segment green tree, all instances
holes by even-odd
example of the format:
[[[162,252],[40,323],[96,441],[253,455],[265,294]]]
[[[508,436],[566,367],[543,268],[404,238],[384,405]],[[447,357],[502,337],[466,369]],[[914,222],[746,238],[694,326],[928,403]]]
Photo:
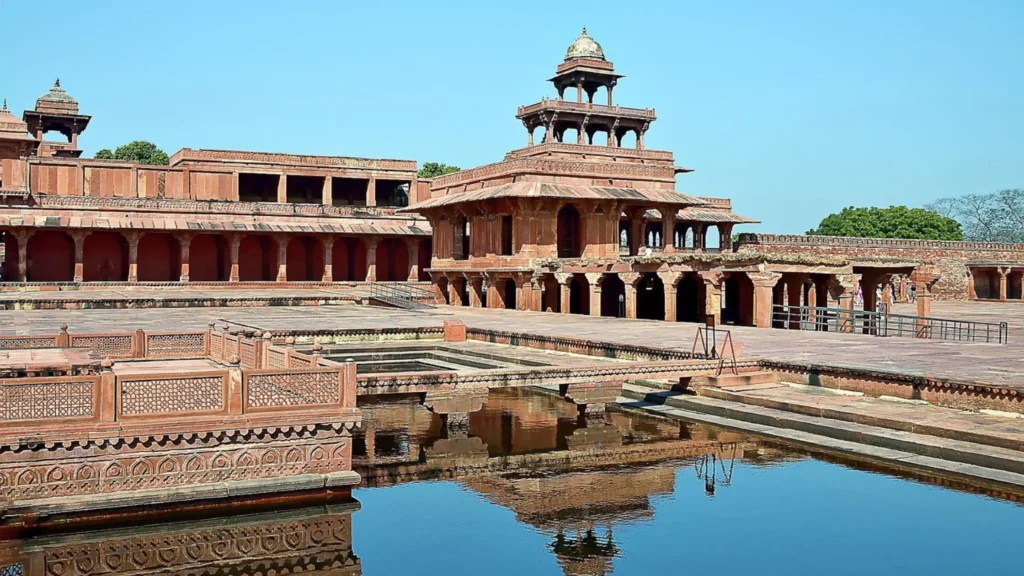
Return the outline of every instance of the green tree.
[[[844,208],[839,214],[831,214],[822,220],[818,227],[807,232],[808,235],[818,235],[875,238],[892,238],[946,240],[962,241],[963,237],[960,222],[931,210],[901,206],[891,206],[887,208],[869,207],[850,207]]]
[[[962,225],[965,239],[971,241],[1024,243],[1024,189],[1005,189],[991,194],[971,194],[960,197],[941,199],[925,207],[942,215],[956,219]]]
[[[127,144],[117,147],[115,151],[111,153],[110,149],[102,149],[96,153],[95,158],[100,159],[112,159],[135,162],[145,165],[169,165],[169,156],[154,144],[147,141],[134,141]]]
[[[459,167],[435,162],[426,162],[418,172],[418,177],[423,178],[431,178],[450,173],[457,172],[461,170]]]

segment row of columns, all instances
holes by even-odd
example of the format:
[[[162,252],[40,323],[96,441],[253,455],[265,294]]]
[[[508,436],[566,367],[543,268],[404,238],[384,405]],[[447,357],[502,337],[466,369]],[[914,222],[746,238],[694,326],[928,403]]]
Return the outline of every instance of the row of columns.
[[[85,240],[94,230],[76,230],[69,233],[74,245],[74,282],[84,282],[84,252]],[[18,229],[8,232],[14,235],[18,242],[18,261],[17,282],[27,282],[28,241],[35,231],[31,229]],[[122,233],[128,245],[128,283],[138,282],[138,246],[144,232],[131,231]],[[196,233],[171,234],[179,241],[180,257],[180,283],[189,283],[189,252],[191,243]],[[333,282],[333,247],[337,237],[318,235],[323,253],[323,267],[322,282]],[[271,235],[277,245],[278,252],[277,261],[278,268],[276,282],[287,282],[287,248],[292,236],[288,235]],[[228,237],[230,264],[229,282],[239,282],[239,249],[245,234],[233,234]],[[367,281],[376,281],[376,251],[381,238],[376,236],[365,236],[361,237],[366,247]],[[409,269],[408,281],[419,281],[419,240],[407,240]]]
[[[1010,275],[1013,270],[1013,266],[996,266],[987,268],[969,268],[967,272],[968,294],[968,299],[973,300],[978,299],[975,275],[976,269],[981,271],[994,269],[998,277],[999,286],[998,289],[998,299],[1001,301],[1009,301],[1009,285]],[[1019,298],[1024,301],[1024,286],[1021,288]],[[1021,282],[1024,283],[1024,278]]]

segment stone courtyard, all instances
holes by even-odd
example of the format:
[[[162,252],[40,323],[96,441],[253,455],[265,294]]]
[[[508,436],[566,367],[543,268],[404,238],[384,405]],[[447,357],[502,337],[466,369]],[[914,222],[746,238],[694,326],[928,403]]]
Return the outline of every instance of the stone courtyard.
[[[3,334],[51,333],[64,322],[71,332],[122,332],[132,330],[196,330],[206,328],[211,320],[224,321],[255,330],[418,328],[440,326],[445,319],[458,318],[471,327],[660,347],[690,351],[698,324],[677,323],[490,309],[441,306],[420,311],[352,305],[324,306],[225,307],[204,309],[179,308],[88,310],[0,310],[0,324]],[[884,338],[862,335],[727,326],[748,356],[842,367],[849,367],[1010,385],[1024,389],[1024,305],[1017,303],[977,302],[934,302],[933,315],[940,317],[1009,322],[1010,332],[1008,345],[923,340],[908,338]],[[895,312],[913,311],[913,304],[897,305]]]

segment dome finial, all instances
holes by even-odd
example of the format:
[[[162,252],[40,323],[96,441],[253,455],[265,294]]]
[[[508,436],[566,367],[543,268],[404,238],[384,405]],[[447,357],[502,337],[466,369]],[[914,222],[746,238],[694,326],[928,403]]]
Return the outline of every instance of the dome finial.
[[[582,29],[582,35],[587,35],[587,30],[585,24]]]
[[[2,108],[0,108],[0,113],[5,112],[9,112],[7,105],[7,101],[5,97],[2,104]]]
[[[58,77],[55,82],[54,88],[60,88],[60,81]]]

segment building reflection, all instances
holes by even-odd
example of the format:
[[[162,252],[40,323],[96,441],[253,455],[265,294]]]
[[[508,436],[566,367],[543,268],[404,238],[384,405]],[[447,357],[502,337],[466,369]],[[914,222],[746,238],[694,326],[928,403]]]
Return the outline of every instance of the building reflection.
[[[31,538],[0,543],[0,576],[64,576],[150,574],[173,575],[213,574],[264,575],[297,573],[328,576],[354,576],[362,574],[362,567],[352,548],[352,513],[359,509],[358,502],[344,503],[252,514],[183,521],[139,527],[121,528]]]
[[[615,527],[653,519],[652,499],[674,493],[677,469],[691,465],[713,488],[731,483],[734,460],[747,458],[761,466],[792,456],[766,447],[740,434],[630,412],[610,411],[600,418],[579,418],[575,407],[560,398],[526,389],[492,390],[483,409],[470,415],[466,434],[449,436],[438,418],[414,401],[363,405],[363,431],[355,433],[354,466],[367,486],[384,486],[413,481],[444,478],[456,480],[492,502],[512,510],[518,520],[551,537],[549,546],[566,575],[611,574],[613,560],[621,553],[614,540]]]

